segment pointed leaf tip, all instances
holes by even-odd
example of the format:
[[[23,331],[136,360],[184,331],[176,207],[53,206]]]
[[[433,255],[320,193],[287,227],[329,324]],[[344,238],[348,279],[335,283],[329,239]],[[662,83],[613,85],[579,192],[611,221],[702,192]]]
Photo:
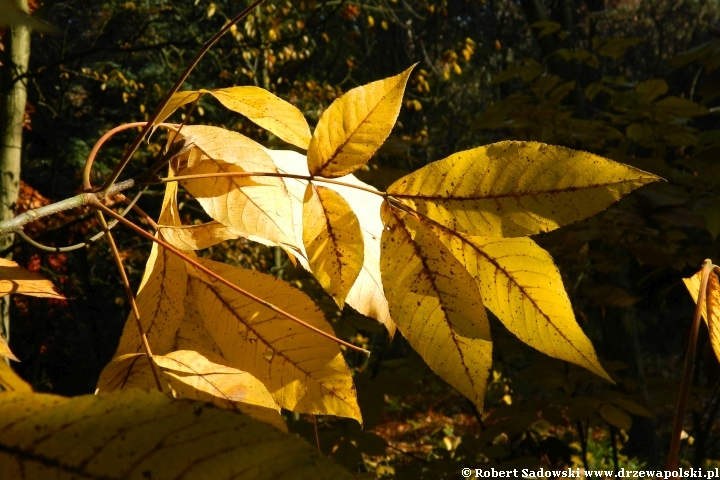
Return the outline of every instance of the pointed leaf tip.
[[[402,104],[402,99],[407,81],[416,63],[400,74],[362,86],[353,89],[334,101],[320,118],[308,148],[308,166],[311,174],[330,178],[334,178],[350,174],[366,163],[386,140],[395,124]]]

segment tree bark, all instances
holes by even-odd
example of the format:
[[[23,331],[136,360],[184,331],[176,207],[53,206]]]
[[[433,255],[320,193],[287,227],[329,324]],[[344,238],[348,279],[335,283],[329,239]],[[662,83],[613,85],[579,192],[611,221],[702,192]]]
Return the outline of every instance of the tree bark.
[[[6,54],[0,67],[0,221],[9,219],[15,216],[15,206],[18,198],[22,151],[22,133],[27,94],[26,87],[26,79],[20,77],[27,72],[30,52],[30,31],[28,27],[20,25],[10,26],[4,47]],[[9,340],[9,295],[0,299],[0,334]],[[11,245],[14,239],[12,234],[0,237],[0,251]],[[28,0],[14,0],[23,11],[28,11]]]

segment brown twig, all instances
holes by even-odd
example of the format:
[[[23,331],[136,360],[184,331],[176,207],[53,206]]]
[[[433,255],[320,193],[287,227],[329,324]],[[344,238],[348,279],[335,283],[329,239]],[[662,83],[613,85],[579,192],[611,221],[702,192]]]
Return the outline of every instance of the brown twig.
[[[102,212],[98,211],[98,217],[101,224],[106,233],[107,239],[111,248],[112,254],[121,277],[124,288],[128,299],[131,305],[133,316],[135,317],[138,330],[141,337],[145,354],[150,364],[151,368],[158,390],[162,393],[163,391],[158,370],[153,358],[152,352],[141,322],[140,313],[134,296],[121,258],[115,242]],[[104,210],[111,213],[119,220],[126,222],[124,218],[106,207],[102,206]],[[98,201],[97,205],[102,205]]]
[[[686,407],[690,392],[695,361],[697,343],[697,339],[702,312],[703,305],[707,306],[707,287],[709,276],[714,267],[711,259],[706,259],[703,263],[701,271],[701,279],[695,311],[689,335],[686,353],[683,373],[677,405],[676,412],[667,463],[667,470],[676,470],[679,455],[681,436],[683,428]],[[709,318],[709,312],[706,312],[707,318]]]
[[[316,182],[327,183],[360,190],[380,196],[384,198],[388,197],[387,193],[382,191],[357,185],[346,183],[341,181],[324,178],[311,175],[302,175],[285,173],[267,172],[219,172],[216,173],[184,175],[180,175],[172,177],[162,178],[156,183],[166,183],[174,181],[181,181],[194,179],[228,177],[265,177],[288,178]]]
[[[203,46],[189,64],[149,118],[142,130],[136,137],[132,144],[125,152],[120,162],[113,171],[102,187],[103,192],[109,191],[118,179],[123,170],[127,165],[146,135],[152,128],[159,115],[171,98],[180,88],[189,75],[210,48],[234,25],[243,19],[259,5],[265,0],[256,0],[252,4],[231,20],[210,39]]]
[[[156,243],[207,275],[235,291],[261,305],[287,318],[324,337],[348,348],[368,356],[371,354],[368,350],[356,346],[305,322],[291,314],[245,290],[232,283],[224,278],[183,253],[168,243],[150,234],[144,230],[103,205],[98,201],[93,201],[93,206],[110,216],[117,219],[122,223],[140,235]]]

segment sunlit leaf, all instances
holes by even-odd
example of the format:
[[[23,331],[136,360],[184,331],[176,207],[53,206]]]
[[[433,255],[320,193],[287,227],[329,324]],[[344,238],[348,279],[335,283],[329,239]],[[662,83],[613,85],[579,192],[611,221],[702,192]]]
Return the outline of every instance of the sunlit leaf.
[[[237,478],[257,480],[289,477],[321,479],[351,479],[351,475],[323,456],[304,441],[238,413],[221,410],[200,402],[172,400],[161,394],[133,389],[115,393],[65,398],[53,395],[28,393],[5,393],[0,396],[0,469],[4,478],[21,480],[45,478],[62,479],[119,479]]]
[[[166,241],[170,244],[181,250],[201,250],[222,242],[227,240],[236,239],[239,235],[232,232],[230,228],[218,222],[214,221],[199,225],[167,226],[159,225],[158,230]]]
[[[492,345],[488,320],[477,285],[471,275],[434,234],[432,230],[413,217],[391,209],[385,202],[382,208],[382,218],[386,228],[382,233],[381,269],[383,285],[393,319],[403,335],[427,363],[433,371],[482,409],[487,379],[492,361]]]
[[[386,326],[391,337],[393,337],[396,327],[390,316],[387,302],[382,287],[379,262],[380,256],[380,239],[383,229],[379,213],[382,197],[366,191],[354,188],[327,183],[327,187],[339,193],[349,204],[358,218],[363,236],[364,252],[364,262],[359,275],[346,298],[346,303],[362,314],[375,319]],[[268,150],[280,172],[298,175],[309,175],[305,157],[297,152]],[[293,212],[297,238],[302,238],[303,202],[307,181],[288,178],[284,178],[293,206]],[[375,190],[373,187],[359,180],[351,174],[336,180],[366,189]],[[310,269],[303,246],[299,245],[301,254],[297,254],[296,258],[306,269]]]
[[[222,364],[222,359],[211,360],[198,352],[190,350],[181,350],[172,352],[164,356],[154,356],[154,360],[161,369],[163,378],[178,397],[209,402],[221,408],[235,409],[265,423],[268,423],[283,431],[287,431],[285,423],[280,415],[280,409],[264,385],[249,373]]]
[[[32,392],[30,385],[17,375],[6,361],[0,358],[0,392],[4,391],[17,392]]]
[[[238,86],[234,87],[213,90],[209,92],[227,108],[243,115],[283,140],[302,149],[308,149],[311,137],[310,129],[302,113],[293,105],[283,100],[264,89],[252,86]]]
[[[484,305],[500,319],[505,326],[523,342],[552,357],[580,365],[608,380],[612,381],[599,362],[592,344],[578,324],[558,270],[549,254],[529,238],[506,238],[467,236],[436,225],[431,227],[437,236],[474,278],[481,292]]]
[[[406,83],[414,65],[401,74],[352,89],[336,100],[323,113],[318,122],[308,148],[308,166],[311,174],[330,178],[339,177],[349,174],[361,167],[373,156],[390,134],[398,116]]]
[[[716,357],[720,360],[720,283],[715,272],[711,272],[708,278],[708,283],[707,287],[708,291],[708,304],[703,306],[701,310],[709,331],[709,335],[711,344]],[[683,282],[694,300],[697,304],[702,274],[702,269],[690,278],[683,278]],[[707,317],[706,309],[710,311],[710,318]]]
[[[515,237],[549,231],[590,216],[602,210],[629,192],[648,183],[660,180],[657,176],[587,153],[534,142],[505,141],[453,154],[447,158],[430,164],[399,180],[389,187],[388,192],[417,211],[448,228],[471,235]]]
[[[214,346],[231,367],[250,373],[264,384],[281,407],[298,412],[337,415],[361,420],[351,375],[336,343],[263,306],[196,270],[190,269],[191,276],[188,286],[188,300],[194,302],[194,309],[187,309],[188,332],[179,332],[180,336],[191,337],[191,345],[202,345],[205,352]],[[303,293],[277,278],[258,272],[199,258],[200,263],[234,284],[318,328],[332,334],[332,329],[317,306]]]
[[[255,176],[251,177],[225,177],[182,180],[181,184],[192,194],[211,217],[230,228],[230,232],[266,243],[296,245],[290,201],[287,196],[284,183],[280,178]],[[215,127],[203,126],[188,126],[182,129],[182,135],[194,137],[194,144],[202,150],[193,149],[177,160],[175,165],[177,176],[226,172],[260,172],[277,173],[277,169],[268,155],[258,144],[240,134]]]
[[[184,298],[186,294],[187,275],[184,261],[172,253],[153,243],[152,249],[136,299],[142,326],[155,355],[169,352],[174,344],[175,336],[184,312]],[[115,356],[142,352],[142,340],[132,311],[128,317]],[[167,186],[159,223],[166,225],[176,226],[180,224],[176,201],[177,182],[169,182]]]
[[[182,106],[193,102],[202,96],[206,91],[181,91],[172,95],[167,104],[162,109],[154,123],[154,125],[160,124]]]
[[[303,241],[311,270],[321,285],[336,301],[341,309],[349,291],[355,282],[362,268],[364,257],[363,237],[359,222],[351,207],[340,194],[329,188],[321,186],[315,186],[308,184],[303,205]]]
[[[15,262],[4,258],[0,258],[0,297],[10,294],[21,294],[39,297],[43,297],[59,299],[66,298],[58,292],[51,282],[41,275],[21,267]]]

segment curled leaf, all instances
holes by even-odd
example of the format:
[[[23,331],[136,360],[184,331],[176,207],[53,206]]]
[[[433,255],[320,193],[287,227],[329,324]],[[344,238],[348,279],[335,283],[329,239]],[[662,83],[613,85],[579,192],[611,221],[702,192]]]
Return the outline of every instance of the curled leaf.
[[[716,273],[712,272],[708,275],[707,295],[708,303],[701,309],[702,315],[707,325],[711,344],[716,357],[720,360],[720,282]],[[683,281],[694,301],[697,304],[702,274],[702,269],[690,278],[684,278]],[[707,309],[710,313],[710,319],[707,315]]]

